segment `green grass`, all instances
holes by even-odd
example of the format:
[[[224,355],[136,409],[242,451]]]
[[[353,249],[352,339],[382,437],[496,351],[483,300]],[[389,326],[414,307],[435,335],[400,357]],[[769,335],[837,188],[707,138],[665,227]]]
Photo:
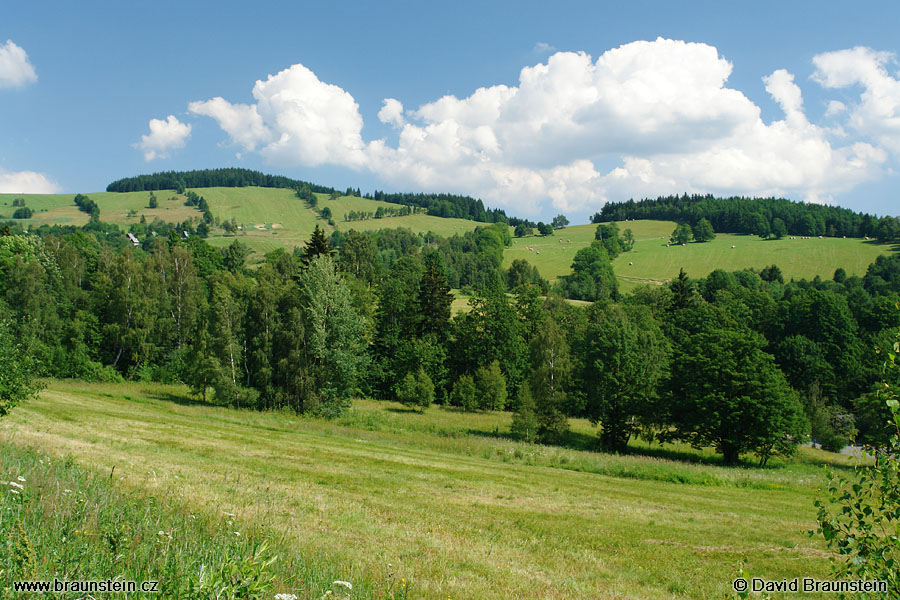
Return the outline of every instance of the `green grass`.
[[[724,598],[741,564],[752,573],[772,579],[827,575],[829,567],[823,544],[804,533],[815,526],[814,489],[823,482],[819,465],[826,455],[805,451],[798,460],[764,469],[720,467],[713,456],[676,447],[643,447],[645,455],[611,456],[588,451],[596,432],[587,422],[574,421],[570,448],[549,448],[508,440],[509,413],[468,415],[434,406],[421,415],[394,404],[358,400],[349,414],[334,422],[282,413],[254,413],[200,405],[187,398],[182,387],[138,384],[92,384],[52,381],[40,397],[19,407],[0,423],[0,434],[18,445],[36,446],[55,458],[70,453],[75,463],[98,474],[114,469],[119,485],[141,490],[155,498],[169,498],[174,488],[186,506],[221,516],[232,512],[243,526],[285,540],[278,554],[312,557],[349,581],[384,582],[401,577],[412,582],[413,598]]]
[[[267,598],[279,592],[300,594],[303,598],[320,597],[328,590],[339,591],[333,582],[344,574],[310,558],[283,551],[289,541],[264,524],[248,525],[231,516],[207,508],[187,505],[182,499],[178,484],[171,485],[165,495],[147,495],[141,486],[127,485],[115,469],[101,473],[78,466],[72,456],[58,457],[0,439],[0,479],[0,596],[11,599],[13,581],[82,581],[114,579],[137,582],[158,581],[157,594],[138,594],[126,597],[173,598],[191,587],[229,584],[221,575],[224,569],[237,568],[242,577],[256,578],[257,588],[268,589]],[[398,582],[391,580],[374,584],[356,580],[355,597],[400,598]],[[84,594],[54,594],[61,598],[84,598]],[[157,478],[152,471],[147,478]]]
[[[812,279],[817,276],[830,279],[836,268],[843,267],[849,275],[864,275],[868,266],[881,254],[897,250],[890,245],[856,239],[830,238],[763,240],[755,236],[720,234],[712,242],[666,247],[676,223],[663,221],[634,221],[619,223],[620,230],[631,228],[636,240],[634,250],[620,256],[612,263],[622,291],[629,291],[642,284],[660,284],[676,276],[682,267],[690,277],[704,277],[717,268],[732,271],[747,268],[761,269],[772,264],[778,265],[786,279]],[[571,272],[571,264],[576,252],[593,241],[597,225],[578,225],[556,231],[553,236],[518,238],[504,253],[504,266],[508,267],[515,258],[524,258],[537,267],[542,276],[552,281]]]
[[[218,247],[227,246],[236,238],[250,247],[258,259],[264,254],[278,248],[292,249],[305,243],[317,224],[329,234],[336,229],[364,231],[401,227],[424,233],[430,231],[443,236],[466,233],[480,224],[462,219],[446,219],[422,214],[348,222],[343,219],[350,210],[374,213],[378,207],[400,208],[401,205],[361,198],[344,196],[331,200],[327,194],[317,194],[320,208],[330,206],[335,224],[331,226],[296,196],[294,190],[273,188],[249,187],[237,188],[213,187],[194,189],[208,201],[212,213],[221,220],[234,219],[245,228],[234,235],[226,235],[222,229],[213,229],[208,242]],[[101,220],[118,224],[127,230],[128,226],[139,221],[142,215],[151,222],[157,217],[168,222],[178,223],[202,215],[196,208],[184,206],[185,197],[170,190],[155,191],[159,205],[157,209],[148,209],[149,192],[112,193],[104,192],[86,194],[100,206]],[[85,225],[89,219],[87,214],[77,209],[73,202],[74,194],[0,194],[0,217],[10,217],[14,211],[12,201],[17,198],[25,199],[26,205],[35,211],[33,218],[22,222],[34,224]]]

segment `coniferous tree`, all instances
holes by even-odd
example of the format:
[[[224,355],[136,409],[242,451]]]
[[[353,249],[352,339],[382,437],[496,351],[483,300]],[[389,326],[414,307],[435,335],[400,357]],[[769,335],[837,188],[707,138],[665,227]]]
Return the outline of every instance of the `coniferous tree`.
[[[313,258],[320,256],[330,257],[333,253],[326,238],[323,230],[316,224],[313,234],[304,247],[303,256],[302,260],[304,265],[308,265]]]

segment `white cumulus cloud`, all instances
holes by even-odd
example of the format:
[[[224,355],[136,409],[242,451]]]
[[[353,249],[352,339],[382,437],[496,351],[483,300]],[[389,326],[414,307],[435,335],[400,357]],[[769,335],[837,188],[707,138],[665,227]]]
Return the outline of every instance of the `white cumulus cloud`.
[[[0,45],[0,88],[19,88],[37,81],[37,76],[34,67],[30,62],[24,49],[9,40],[4,44]]]
[[[896,64],[896,58],[893,54],[864,47],[824,53],[814,57],[813,62],[816,68],[813,78],[827,88],[844,88],[859,85],[863,90],[858,102],[846,108],[849,113],[848,126],[859,134],[868,138],[900,155],[900,80],[889,72],[888,67]]]
[[[24,193],[47,194],[58,193],[62,191],[60,187],[50,178],[44,174],[32,171],[25,171],[11,172],[0,169],[0,193]]]
[[[150,135],[141,135],[141,141],[133,145],[142,152],[146,161],[151,161],[158,158],[168,158],[170,150],[184,147],[192,129],[191,125],[180,122],[174,115],[170,115],[164,120],[152,118],[149,122]]]
[[[785,114],[783,119],[765,123],[760,108],[740,91],[727,86],[733,65],[708,44],[661,39],[631,43],[606,51],[595,59],[583,52],[555,52],[543,62],[522,68],[516,85],[483,86],[464,98],[448,95],[409,110],[396,98],[385,98],[377,119],[397,129],[394,139],[362,140],[363,121],[354,98],[340,87],[320,81],[311,70],[299,63],[253,86],[254,105],[232,104],[221,98],[189,104],[193,113],[214,117],[235,144],[259,153],[275,164],[311,166],[329,164],[368,169],[398,187],[468,193],[532,216],[544,210],[593,211],[609,200],[683,192],[708,192],[720,194],[782,194],[811,201],[825,201],[857,184],[877,178],[888,168],[890,148],[900,149],[900,83],[886,69],[894,57],[862,48],[816,56],[814,80],[827,88],[861,85],[863,90],[859,104],[847,106],[835,100],[828,107],[829,128],[808,121],[802,91],[793,74],[781,68],[762,78],[766,89]],[[858,135],[844,135],[845,125]]]
[[[383,123],[391,125],[395,127],[402,127],[404,123],[403,110],[403,105],[400,101],[393,98],[385,98],[382,107],[378,114],[379,120]]]
[[[312,71],[299,63],[255,83],[252,94],[257,104],[249,105],[231,104],[218,97],[206,102],[191,102],[188,109],[197,114],[212,116],[235,143],[239,143],[249,150],[256,149],[274,164],[314,166],[325,164],[339,164],[358,168],[365,164],[364,146],[361,136],[363,121],[354,98],[338,86],[321,82]]]

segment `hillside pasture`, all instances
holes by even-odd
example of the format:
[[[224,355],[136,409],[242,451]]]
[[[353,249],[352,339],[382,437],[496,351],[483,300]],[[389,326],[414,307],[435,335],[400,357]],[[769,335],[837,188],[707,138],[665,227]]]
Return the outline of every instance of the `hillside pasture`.
[[[0,423],[0,434],[16,444],[36,447],[101,473],[115,472],[122,482],[162,499],[175,493],[187,503],[223,515],[235,514],[244,527],[268,527],[286,541],[278,552],[327,564],[346,581],[383,581],[400,576],[410,583],[410,598],[710,598],[727,596],[739,567],[769,579],[827,576],[829,566],[822,542],[804,533],[815,526],[814,490],[822,481],[817,455],[764,470],[723,468],[701,455],[688,463],[653,457],[603,455],[584,450],[544,447],[508,440],[509,413],[469,415],[434,406],[421,415],[395,404],[358,400],[349,414],[335,421],[299,417],[286,413],[256,413],[208,406],[188,397],[183,387],[142,384],[92,384],[52,381],[38,399],[22,405]],[[596,432],[588,423],[575,421],[572,429],[588,443]]]
[[[732,271],[747,268],[761,269],[772,264],[778,265],[786,279],[812,279],[817,276],[830,279],[838,267],[844,268],[848,275],[864,275],[868,266],[881,254],[896,251],[891,245],[858,239],[786,237],[780,240],[764,240],[755,236],[728,234],[719,234],[710,242],[667,247],[669,237],[676,226],[674,222],[646,220],[619,222],[620,231],[631,228],[635,238],[635,246],[631,252],[622,254],[612,262],[622,291],[627,292],[642,284],[661,284],[676,276],[682,267],[690,277],[704,277],[717,268]],[[538,268],[542,276],[552,281],[571,272],[571,263],[578,250],[590,245],[595,239],[596,225],[577,225],[554,231],[554,236],[514,238],[512,246],[504,251],[504,267],[508,267],[515,258],[524,259]]]
[[[184,206],[185,196],[176,194],[173,190],[161,190],[154,192],[159,203],[156,209],[149,208],[150,191],[124,193],[106,192],[85,194],[100,207],[100,219],[105,222],[118,224],[127,230],[129,224],[138,222],[143,215],[149,223],[158,218],[169,223],[179,223],[192,218],[200,218],[201,214],[196,208]],[[12,212],[11,204],[14,198],[23,198],[27,206],[36,211],[31,220],[24,221],[40,225],[72,225],[81,226],[87,224],[89,216],[74,205],[74,194],[0,194],[0,215],[9,216]],[[135,214],[129,215],[132,210]]]
[[[727,234],[718,234],[711,242],[666,246],[668,239],[637,239],[633,250],[618,257],[612,264],[624,291],[643,283],[660,284],[677,276],[682,267],[691,278],[704,277],[717,268],[732,271],[747,268],[761,269],[774,263],[780,268],[786,280],[803,278],[811,280],[817,276],[830,280],[838,267],[844,268],[848,275],[864,275],[868,266],[880,255],[894,250],[892,245],[858,239],[803,237],[764,240],[756,236]]]

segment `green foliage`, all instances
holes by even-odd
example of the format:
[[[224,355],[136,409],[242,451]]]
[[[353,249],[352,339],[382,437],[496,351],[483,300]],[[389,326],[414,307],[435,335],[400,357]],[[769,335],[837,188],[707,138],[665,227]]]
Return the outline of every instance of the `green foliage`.
[[[538,420],[537,409],[529,384],[525,383],[520,387],[518,395],[516,397],[516,409],[513,415],[511,427],[511,432],[526,442],[534,442],[537,438],[540,424]]]
[[[600,308],[595,305],[579,353],[583,359],[582,380],[586,382],[587,406],[588,415],[593,423],[602,423],[601,444],[608,451],[625,452],[629,439],[642,427],[652,423],[656,408],[654,404],[661,383],[668,373],[669,344],[649,310],[641,306]]]
[[[314,258],[320,256],[330,256],[334,253],[331,249],[322,229],[317,224],[311,237],[306,244],[303,253],[303,260],[304,264],[308,264]]]
[[[780,218],[777,217],[773,219],[772,225],[772,229],[771,234],[777,239],[781,239],[788,235],[788,230],[784,221]]]
[[[416,373],[407,373],[401,381],[397,390],[397,400],[401,403],[405,405],[418,407],[422,411],[430,406],[434,400],[434,386],[431,379],[421,366]]]
[[[605,248],[592,246],[578,250],[572,264],[572,274],[559,278],[559,290],[564,297],[577,300],[590,301],[617,299],[618,295],[618,284]]]
[[[22,207],[15,210],[12,216],[13,219],[30,219],[34,213],[32,209],[28,207]]]
[[[551,224],[554,229],[562,229],[566,227],[569,223],[569,221],[565,215],[560,214],[552,219]]]
[[[712,225],[709,220],[705,218],[701,218],[700,220],[693,229],[693,237],[696,242],[708,242],[713,240],[716,236]]]
[[[771,356],[763,351],[765,340],[758,334],[730,323],[712,307],[698,307],[680,310],[673,318],[677,328],[672,366],[673,377],[670,388],[672,396],[668,420],[675,428],[673,435],[697,447],[712,446],[722,453],[726,464],[736,464],[741,453],[755,452],[764,465],[773,454],[790,454],[804,438],[808,427],[798,400]]]
[[[34,379],[34,365],[32,360],[27,354],[24,347],[11,336],[7,323],[0,319],[0,417],[5,416],[9,411],[22,402],[37,394],[41,387]]]
[[[556,321],[548,317],[541,324],[531,342],[531,389],[534,399],[539,426],[538,437],[543,441],[558,441],[568,429],[566,410],[568,399],[568,389],[573,368],[568,345]]]
[[[828,485],[825,499],[816,499],[818,528],[815,533],[822,535],[828,545],[841,559],[832,561],[835,580],[848,579],[881,580],[887,584],[887,593],[869,596],[873,598],[900,598],[900,411],[894,388],[885,382],[879,395],[891,413],[889,421],[893,434],[885,447],[869,449],[875,456],[875,464],[871,466],[857,466],[851,475],[837,474],[827,471]],[[896,357],[900,350],[900,343],[895,343],[892,350],[886,352],[886,364],[891,370],[896,368]]]
[[[533,231],[531,227],[528,226],[524,223],[520,223],[514,227],[514,233],[515,237],[519,238],[524,237],[527,235],[531,235]]]
[[[680,223],[675,229],[671,235],[669,241],[670,244],[684,245],[693,239],[693,232],[691,226],[686,223]]]
[[[468,412],[476,410],[478,406],[477,388],[474,380],[471,376],[463,374],[459,377],[453,385],[450,398],[452,404],[459,407]]]
[[[482,410],[503,410],[506,404],[507,394],[506,382],[502,372],[498,361],[494,360],[489,365],[479,368],[475,373],[474,378],[477,398],[476,403],[478,408]]]
[[[717,232],[725,232],[766,236],[771,228],[766,214],[772,219],[772,232],[777,235],[775,222],[780,219],[791,235],[812,236],[827,235],[831,237],[877,237],[878,228],[883,228],[887,234],[900,235],[900,231],[887,233],[893,227],[890,223],[895,217],[884,217],[880,219],[868,214],[858,213],[846,208],[791,201],[783,198],[750,198],[744,197],[716,198],[711,195],[689,195],[671,196],[635,201],[606,203],[601,211],[592,217],[592,222],[611,221],[629,219],[653,219],[682,221],[696,224],[699,219],[708,218]]]
[[[298,279],[299,292],[306,335],[304,344],[306,375],[310,385],[304,408],[330,415],[340,414],[349,404],[349,400],[358,390],[359,378],[368,360],[365,351],[365,322],[361,315],[354,309],[349,289],[335,268],[334,262],[330,257],[318,256],[311,260]]]

